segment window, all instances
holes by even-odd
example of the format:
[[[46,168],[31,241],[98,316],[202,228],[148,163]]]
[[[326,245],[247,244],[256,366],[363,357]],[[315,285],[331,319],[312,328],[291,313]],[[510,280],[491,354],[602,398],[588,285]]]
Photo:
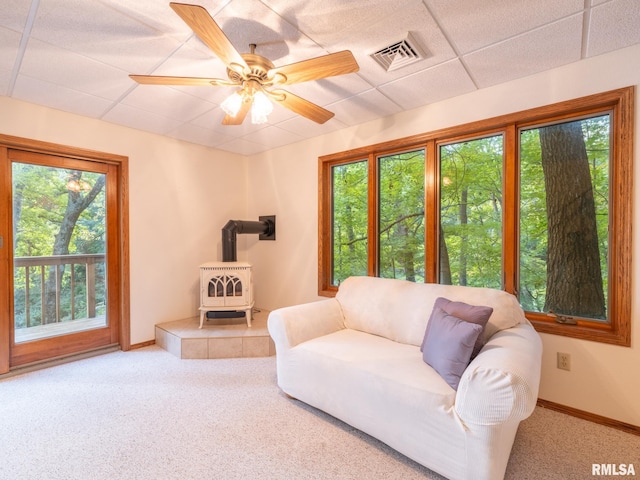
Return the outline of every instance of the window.
[[[387,278],[397,278],[424,282],[424,246],[425,242],[424,209],[424,184],[425,156],[424,149],[386,155],[378,157],[378,240],[378,275]]]
[[[368,215],[368,188],[367,161],[357,161],[337,165],[332,168],[332,230],[332,253],[331,284],[336,285],[349,276],[360,275],[367,275],[368,255],[368,239],[367,235]]]
[[[489,137],[441,145],[439,149],[440,167],[440,226],[439,275],[440,283],[449,284],[501,288],[502,270],[502,187],[503,141],[502,134]]]
[[[596,95],[319,158],[319,294],[333,296],[340,282],[350,275],[370,275],[449,284],[501,288],[516,295],[529,318],[539,331],[622,345],[630,345],[631,277],[631,233],[634,89],[630,87]]]
[[[520,222],[519,299],[527,311],[559,315],[562,321],[573,321],[580,317],[603,322],[607,322],[608,246],[609,219],[610,115],[597,115],[582,119],[520,130]]]

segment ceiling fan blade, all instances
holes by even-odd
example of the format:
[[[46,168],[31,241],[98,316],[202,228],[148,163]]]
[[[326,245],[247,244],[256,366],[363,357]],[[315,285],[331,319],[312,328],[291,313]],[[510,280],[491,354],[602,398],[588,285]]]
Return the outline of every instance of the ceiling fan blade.
[[[279,103],[290,110],[311,120],[317,123],[322,124],[334,116],[335,114],[313,103],[287,91],[280,89],[268,92],[273,100]]]
[[[229,80],[211,78],[186,77],[170,76],[135,75],[134,75],[129,75],[133,80],[140,84],[161,85],[174,85],[197,86],[226,85],[224,86],[233,85]]]
[[[215,54],[219,58],[231,69],[240,73],[244,70],[248,69],[246,62],[208,12],[204,7],[197,5],[193,5],[171,2],[170,6],[196,34]]]
[[[248,113],[251,107],[253,102],[253,98],[248,98],[243,101],[240,109],[235,116],[226,115],[222,121],[222,125],[238,125],[242,124]]]
[[[274,79],[274,84],[286,85],[324,78],[339,75],[356,72],[359,70],[359,66],[351,52],[347,50],[318,57],[279,67],[270,70],[268,76]]]

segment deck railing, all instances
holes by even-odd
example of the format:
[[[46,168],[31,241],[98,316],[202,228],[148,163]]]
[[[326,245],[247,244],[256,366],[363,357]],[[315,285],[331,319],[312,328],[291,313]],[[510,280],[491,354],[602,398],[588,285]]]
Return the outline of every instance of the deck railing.
[[[68,295],[70,300],[68,304],[66,319],[73,320],[79,318],[96,318],[96,303],[97,266],[105,263],[106,254],[85,254],[79,255],[14,257],[15,278],[19,278],[19,269],[24,269],[24,283],[20,285],[14,285],[14,290],[24,289],[24,309],[25,327],[31,327],[34,323],[31,310],[32,304],[32,296],[39,296],[40,310],[40,320],[37,324],[45,323],[48,293],[46,287],[47,283],[55,284],[55,315],[47,316],[49,322],[59,322],[63,320],[61,307],[62,289],[62,275],[68,264],[69,280],[65,290],[69,290]],[[83,282],[84,286],[86,311],[76,312],[76,287],[79,281]],[[76,271],[76,266],[84,267],[84,279],[79,280]],[[34,270],[39,279],[32,282]],[[36,285],[37,293],[32,292],[34,283]],[[48,278],[54,278],[52,282]]]

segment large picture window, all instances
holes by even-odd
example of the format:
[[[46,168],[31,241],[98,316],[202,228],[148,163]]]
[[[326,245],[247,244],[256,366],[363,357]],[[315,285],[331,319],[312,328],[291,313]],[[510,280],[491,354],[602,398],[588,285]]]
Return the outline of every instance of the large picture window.
[[[631,215],[632,205],[634,89],[630,87],[513,114],[319,158],[319,294],[333,296],[342,280],[353,274],[405,279],[411,281],[500,288],[517,296],[528,317],[539,331],[622,345],[630,345],[631,279]]]

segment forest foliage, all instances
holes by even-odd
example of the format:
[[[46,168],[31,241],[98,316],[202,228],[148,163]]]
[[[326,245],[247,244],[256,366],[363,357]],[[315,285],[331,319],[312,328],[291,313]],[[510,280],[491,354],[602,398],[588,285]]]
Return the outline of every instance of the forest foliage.
[[[540,139],[544,126],[521,130],[519,140],[519,299],[526,311],[542,312],[564,307],[549,304],[550,288],[564,295],[580,297],[580,286],[588,281],[604,292],[604,311],[606,307],[609,214],[610,120],[608,114],[579,120],[575,129],[570,122],[554,127],[563,135],[545,144]],[[503,184],[503,135],[495,135],[440,146],[440,210],[439,282],[449,284],[502,288]],[[425,151],[417,150],[379,157],[376,164],[378,199],[378,276],[423,282],[425,277]],[[332,166],[332,224],[333,284],[337,285],[349,275],[367,275],[369,240],[367,229],[369,210],[368,161],[364,160]],[[568,273],[555,263],[550,267],[549,235],[556,223],[563,224],[563,237],[555,240],[555,248],[573,262],[596,262],[597,271],[593,278],[576,278],[581,272]],[[577,180],[572,173],[574,164],[565,165],[570,173],[561,175],[545,174],[545,163],[556,157],[563,163],[562,155],[575,156],[576,165],[584,165],[588,172],[587,179]],[[569,216],[583,216],[592,211],[585,223],[595,224],[595,251],[591,252],[584,245],[585,232]],[[579,147],[576,152],[567,152],[566,142],[573,137]],[[550,213],[552,203],[563,202],[555,216]],[[547,197],[558,191],[568,193],[561,198]],[[590,317],[605,318],[595,307]],[[565,310],[565,314],[586,314]],[[594,204],[593,209],[584,208],[590,202]]]
[[[30,257],[50,257],[70,255],[105,254],[106,236],[105,218],[106,210],[104,182],[106,178],[103,174],[14,162],[12,168],[13,224],[13,246],[15,259]],[[97,303],[98,313],[104,315],[106,297],[105,266],[103,261],[96,265],[96,292],[87,292],[86,274],[87,270],[83,264],[63,264],[57,267],[14,267],[14,315],[16,328],[86,317],[88,295]],[[60,296],[56,300],[56,290]]]

